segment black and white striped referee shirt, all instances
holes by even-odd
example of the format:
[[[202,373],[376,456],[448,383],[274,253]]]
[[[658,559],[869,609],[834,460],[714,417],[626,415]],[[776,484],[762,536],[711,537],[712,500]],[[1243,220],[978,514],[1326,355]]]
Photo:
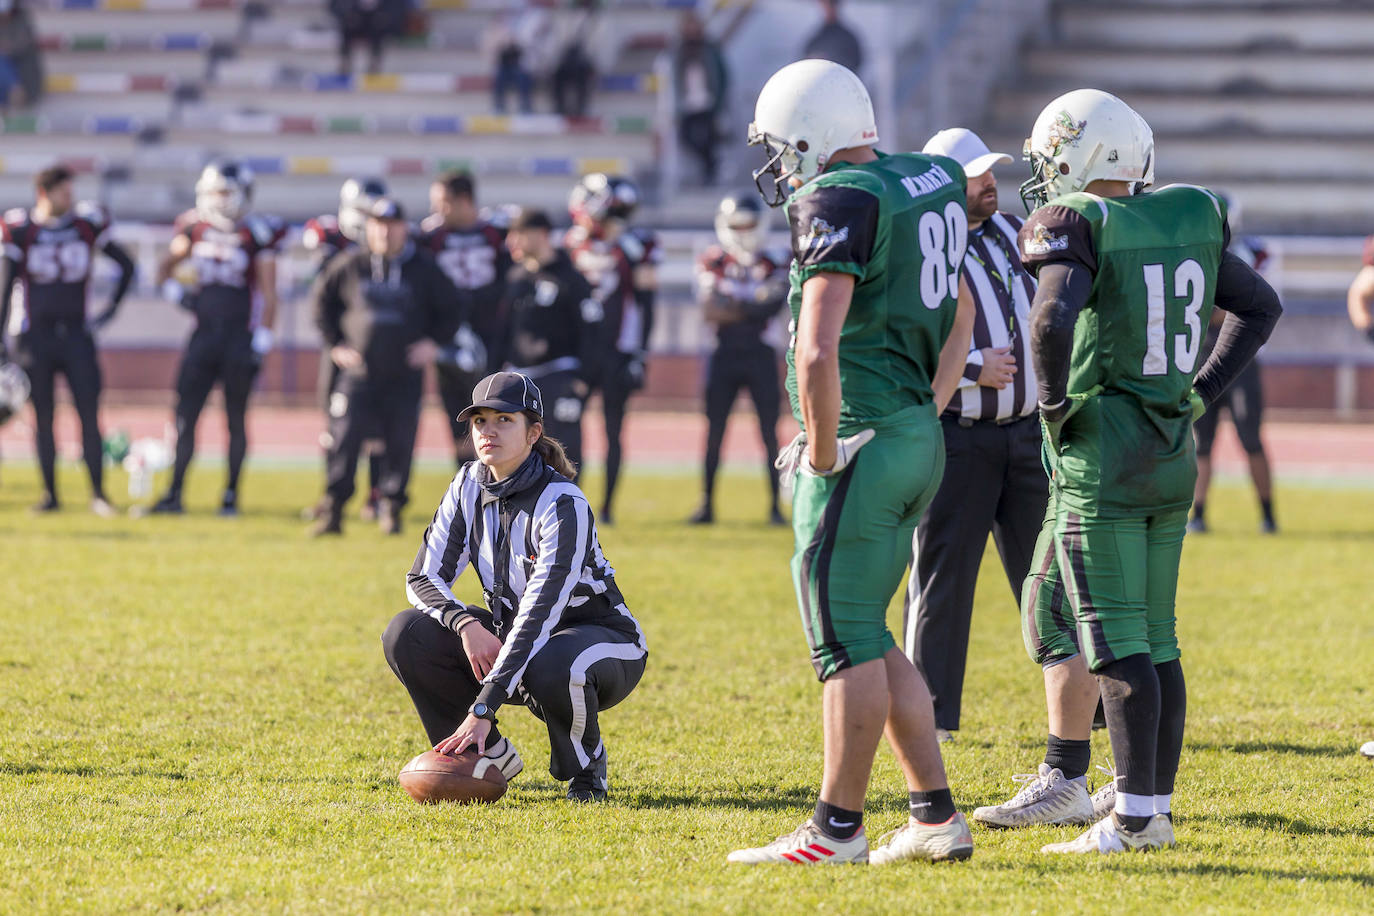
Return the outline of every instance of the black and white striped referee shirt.
[[[587,500],[577,486],[546,465],[536,483],[501,500],[486,492],[475,477],[482,465],[470,461],[455,477],[435,515],[407,579],[407,594],[413,605],[456,632],[474,612],[455,598],[450,585],[470,563],[474,567],[503,646],[477,698],[495,709],[511,697],[530,662],[554,633],[577,624],[595,623],[631,636],[639,648],[647,649],[641,627],[628,610],[600,546]]]
[[[965,273],[977,307],[969,354],[959,387],[946,409],[945,416],[976,420],[1003,421],[1033,414],[1036,409],[1037,386],[1029,351],[1029,311],[1035,288],[1034,281],[1022,267],[1018,252],[1017,234],[1024,220],[1000,210],[970,234],[964,262]],[[982,349],[1009,346],[1016,359],[1016,371],[1011,384],[1001,390],[977,384],[983,365]]]

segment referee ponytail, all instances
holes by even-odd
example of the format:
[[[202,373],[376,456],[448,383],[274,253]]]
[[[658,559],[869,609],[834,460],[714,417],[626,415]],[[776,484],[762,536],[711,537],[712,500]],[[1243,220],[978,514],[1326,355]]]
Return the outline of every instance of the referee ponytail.
[[[579,471],[567,456],[563,446],[559,441],[542,432],[542,419],[531,411],[524,411],[525,415],[529,424],[541,423],[541,434],[532,447],[544,463],[569,480],[574,480]]]

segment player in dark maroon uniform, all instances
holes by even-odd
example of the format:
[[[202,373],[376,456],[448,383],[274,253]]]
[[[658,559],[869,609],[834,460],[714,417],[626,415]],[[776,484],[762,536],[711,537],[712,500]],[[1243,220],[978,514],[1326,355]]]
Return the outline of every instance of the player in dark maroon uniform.
[[[375,202],[387,196],[386,182],[376,177],[351,177],[341,185],[338,214],[324,214],[307,221],[303,227],[302,242],[305,248],[316,256],[316,275],[337,254],[363,244],[365,228],[368,215]],[[326,457],[332,446],[329,429],[333,421],[329,405],[339,374],[339,367],[322,350],[317,381],[317,393],[320,405],[325,415],[325,431],[320,438]],[[375,439],[368,454],[369,490],[360,512],[364,520],[370,521],[376,518],[379,500],[379,482],[382,468],[381,441]],[[321,506],[317,505],[303,513],[309,520],[318,517]]]
[[[590,381],[601,390],[608,446],[605,495],[598,519],[603,524],[613,523],[612,504],[622,459],[621,437],[628,398],[645,384],[645,362],[654,321],[654,301],[657,289],[656,265],[662,257],[653,232],[627,224],[638,202],[638,189],[629,179],[592,172],[574,187],[569,206],[573,224],[563,243],[575,265],[592,286],[602,310],[602,358],[598,366],[587,367]]]
[[[82,427],[83,456],[91,483],[93,512],[106,516],[114,513],[104,497],[102,475],[102,437],[97,423],[101,378],[93,333],[110,321],[134,277],[134,263],[125,250],[109,238],[110,217],[96,204],[73,201],[72,170],[58,164],[36,175],[36,202],[32,210],[14,209],[5,214],[0,234],[3,239],[6,273],[0,305],[0,364],[6,360],[4,338],[16,285],[19,289],[17,363],[28,375],[35,414],[36,449],[45,490],[36,511],[54,511],[59,507],[55,485],[54,394],[56,374],[63,373],[72,394]],[[94,316],[87,317],[87,292],[96,249],[118,263],[120,274],[109,304]]]
[[[458,414],[470,404],[471,391],[478,381],[501,362],[497,352],[506,332],[502,302],[511,259],[505,245],[505,230],[480,217],[475,198],[475,183],[467,172],[448,172],[437,177],[430,187],[431,214],[421,223],[416,243],[429,252],[467,301],[454,303],[462,315],[452,344],[443,347],[435,365],[439,391],[448,417],[459,464],[475,457],[471,439],[466,433],[466,423],[456,420]]]
[[[286,228],[274,218],[247,212],[252,192],[252,172],[244,165],[233,161],[208,165],[196,185],[196,208],[179,218],[167,258],[159,265],[158,278],[169,297],[177,298],[196,315],[197,323],[183,356],[176,383],[177,401],[175,409],[177,440],[170,490],[150,509],[156,513],[181,513],[184,478],[194,453],[196,423],[207,398],[217,381],[222,385],[229,436],[227,479],[219,514],[236,515],[238,480],[247,449],[246,420],[247,403],[257,371],[273,343],[272,329],[276,312],[276,255]],[[182,295],[174,288],[173,272],[180,263],[189,261],[195,273],[194,291]]]
[[[772,458],[778,453],[777,428],[781,399],[778,356],[764,335],[785,303],[788,290],[788,252],[765,250],[767,225],[761,201],[753,195],[726,196],[719,205],[715,225],[719,244],[706,250],[697,264],[698,296],[707,322],[716,325],[718,344],[709,361],[705,397],[708,431],[704,470],[703,503],[688,521],[699,525],[713,522],[713,488],[729,413],[740,390],[746,387],[755,406],[766,454],[765,462],[770,489],[770,522],[785,525],[778,503],[779,485]]]

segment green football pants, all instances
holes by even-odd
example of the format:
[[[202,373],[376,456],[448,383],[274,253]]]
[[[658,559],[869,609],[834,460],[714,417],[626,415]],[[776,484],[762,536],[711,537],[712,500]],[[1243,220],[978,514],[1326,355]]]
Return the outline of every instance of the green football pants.
[[[887,607],[903,581],[910,558],[912,535],[919,517],[934,496],[943,473],[945,456],[941,429],[931,404],[912,408],[874,426],[876,434],[840,474],[827,478],[800,473],[796,480],[793,501],[795,549],[791,567],[813,666],[822,681],[849,667],[882,657],[897,644],[886,623]]]
[[[1175,626],[1175,603],[1180,559],[1187,518],[1187,509],[1134,518],[1088,518],[1066,509],[1052,496],[1022,592],[1023,637],[1029,655],[1046,668],[1084,651],[1089,669],[1095,671],[1115,660],[1147,652],[1156,666],[1180,657]]]

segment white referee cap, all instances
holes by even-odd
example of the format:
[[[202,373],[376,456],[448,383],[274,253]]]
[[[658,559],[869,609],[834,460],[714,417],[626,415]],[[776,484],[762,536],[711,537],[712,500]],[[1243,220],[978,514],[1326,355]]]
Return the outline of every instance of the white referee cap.
[[[977,134],[966,128],[949,128],[936,133],[925,145],[921,152],[930,155],[940,155],[952,158],[960,164],[968,177],[975,177],[986,172],[997,164],[1014,162],[1010,154],[992,152]]]

